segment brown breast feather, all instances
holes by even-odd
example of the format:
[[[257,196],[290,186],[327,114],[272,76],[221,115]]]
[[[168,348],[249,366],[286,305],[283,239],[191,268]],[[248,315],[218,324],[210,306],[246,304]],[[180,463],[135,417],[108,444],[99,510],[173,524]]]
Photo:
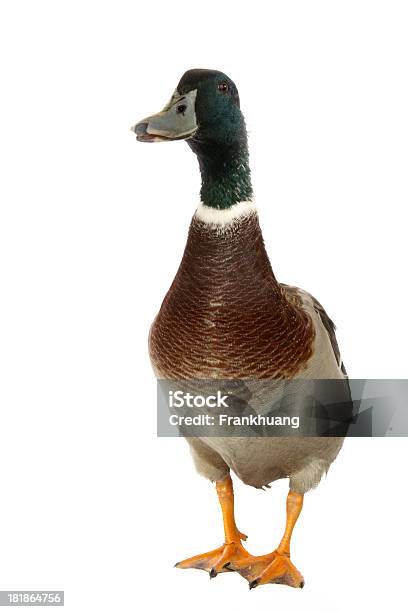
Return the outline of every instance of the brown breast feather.
[[[312,353],[314,334],[313,322],[304,311],[298,298],[284,290],[276,280],[267,257],[257,216],[253,214],[234,223],[226,230],[215,229],[193,217],[184,254],[178,272],[151,328],[149,347],[153,365],[160,378],[290,378],[303,369]]]

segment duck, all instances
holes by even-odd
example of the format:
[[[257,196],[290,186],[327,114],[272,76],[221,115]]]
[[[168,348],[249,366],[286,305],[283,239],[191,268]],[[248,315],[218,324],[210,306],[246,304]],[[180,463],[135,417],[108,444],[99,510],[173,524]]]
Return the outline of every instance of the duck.
[[[277,281],[265,247],[252,187],[247,131],[237,86],[224,72],[208,69],[190,69],[182,77],[164,110],[140,120],[132,129],[138,142],[151,143],[184,140],[197,157],[201,180],[200,198],[189,228],[186,245],[179,268],[150,330],[149,351],[153,369],[158,379],[264,380],[269,381],[311,379],[348,379],[336,338],[335,325],[320,303],[307,291]],[[343,444],[344,437],[193,437],[186,437],[197,471],[215,485],[222,514],[225,540],[219,547],[187,558],[175,564],[177,568],[206,570],[212,579],[222,572],[236,571],[248,582],[250,589],[273,583],[302,589],[306,581],[291,558],[291,541],[294,528],[301,513],[305,494],[317,486],[336,458]],[[268,487],[276,480],[288,478],[289,486],[286,502],[286,523],[283,535],[276,549],[261,556],[252,555],[243,544],[248,537],[236,525],[232,473],[247,485],[260,489]]]

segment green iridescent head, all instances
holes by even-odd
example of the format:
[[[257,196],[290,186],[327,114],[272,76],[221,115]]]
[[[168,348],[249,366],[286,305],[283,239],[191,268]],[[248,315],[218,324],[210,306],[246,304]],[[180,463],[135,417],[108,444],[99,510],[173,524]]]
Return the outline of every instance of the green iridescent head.
[[[156,142],[176,140],[185,140],[198,157],[202,178],[201,198],[204,204],[217,208],[227,208],[238,202],[251,199],[252,193],[248,160],[247,134],[243,115],[241,111],[238,91],[234,82],[226,75],[220,71],[200,69],[194,69],[186,72],[181,79],[169,102],[162,111],[139,122],[133,128],[139,141],[144,142]]]

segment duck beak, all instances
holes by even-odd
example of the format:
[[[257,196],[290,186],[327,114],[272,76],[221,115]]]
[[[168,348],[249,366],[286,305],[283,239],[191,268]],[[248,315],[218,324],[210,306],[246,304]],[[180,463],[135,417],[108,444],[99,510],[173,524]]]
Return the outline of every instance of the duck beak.
[[[131,129],[136,135],[137,140],[143,142],[156,142],[186,139],[192,136],[198,128],[196,120],[195,105],[197,90],[193,90],[184,95],[180,95],[176,90],[171,99],[161,112],[146,118],[136,124]]]

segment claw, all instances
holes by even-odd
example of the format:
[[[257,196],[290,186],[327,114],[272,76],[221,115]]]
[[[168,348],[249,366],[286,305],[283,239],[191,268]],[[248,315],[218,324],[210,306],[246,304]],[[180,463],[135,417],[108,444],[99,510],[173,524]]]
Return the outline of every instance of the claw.
[[[258,585],[258,581],[257,579],[250,582],[249,587],[250,590],[257,587]]]
[[[211,579],[216,577],[217,575],[217,571],[213,568],[212,568],[209,574],[210,578]]]

